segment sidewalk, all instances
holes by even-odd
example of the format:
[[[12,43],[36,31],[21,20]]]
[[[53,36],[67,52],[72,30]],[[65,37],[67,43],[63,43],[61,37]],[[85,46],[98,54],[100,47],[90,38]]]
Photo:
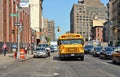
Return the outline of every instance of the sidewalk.
[[[15,62],[16,61],[23,61],[33,58],[33,55],[29,54],[27,54],[25,55],[25,59],[20,59],[20,60],[13,58],[13,53],[8,53],[10,54],[6,54],[6,56],[3,56],[3,54],[1,55],[0,53],[0,68],[11,64]]]

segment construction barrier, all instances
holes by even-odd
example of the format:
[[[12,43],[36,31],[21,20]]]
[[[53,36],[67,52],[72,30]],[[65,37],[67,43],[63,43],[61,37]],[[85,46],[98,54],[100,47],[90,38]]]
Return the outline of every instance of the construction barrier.
[[[20,59],[25,59],[25,49],[20,49]]]

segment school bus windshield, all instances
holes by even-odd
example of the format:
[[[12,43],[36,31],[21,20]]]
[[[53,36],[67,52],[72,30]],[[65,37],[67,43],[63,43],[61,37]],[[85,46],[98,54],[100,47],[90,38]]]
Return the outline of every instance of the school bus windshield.
[[[81,39],[69,39],[65,40],[60,40],[60,44],[83,44],[85,42]]]

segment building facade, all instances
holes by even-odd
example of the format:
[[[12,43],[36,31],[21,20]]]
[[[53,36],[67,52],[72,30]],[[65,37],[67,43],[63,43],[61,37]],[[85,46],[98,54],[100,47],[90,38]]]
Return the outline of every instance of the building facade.
[[[55,39],[55,24],[54,20],[50,20],[46,18],[43,18],[43,24],[42,28],[43,34],[42,34],[46,39],[47,37],[47,41],[49,38],[49,41],[54,41]]]
[[[101,0],[95,0],[97,1],[91,0],[78,0],[78,4],[74,4],[71,11],[70,16],[70,32],[73,33],[77,33],[81,34],[84,38],[86,40],[91,37],[92,20],[95,19],[101,19],[105,20],[107,18],[106,11],[106,7],[103,5],[104,4],[99,1]]]
[[[48,23],[48,39],[49,37],[51,41],[54,41],[55,39],[55,25],[54,20],[49,20]]]
[[[30,24],[31,28],[35,30],[36,32],[36,38],[37,42],[40,42],[40,37],[42,33],[42,8],[43,10],[42,5],[43,0],[29,0],[30,10]]]
[[[2,46],[3,42],[6,42],[8,46],[8,47],[12,47],[10,46],[14,43],[17,43],[18,41],[17,37],[18,35],[18,26],[14,25],[17,23],[23,24],[22,25],[22,30],[20,34],[21,38],[20,39],[20,43],[21,45],[31,43],[31,29],[29,23],[30,23],[29,20],[29,8],[23,9],[22,7],[19,12],[18,11],[17,5],[18,6],[19,6],[20,0],[0,0],[0,15],[1,13],[0,20],[0,28],[1,26],[0,31],[0,47]],[[17,13],[17,11],[18,12],[18,16]],[[19,19],[18,17],[19,15]]]
[[[43,23],[42,26],[43,24],[42,31],[43,29],[43,34],[46,38],[48,35],[48,19],[44,18],[43,19]]]
[[[103,29],[104,23],[107,21],[103,20],[93,20],[92,24],[93,22],[92,30],[91,28],[92,35],[91,39],[94,40],[100,40],[98,41],[103,42]]]
[[[110,10],[112,24],[113,26],[112,27],[113,33],[112,37],[112,41],[115,43],[119,41],[120,41],[120,0],[109,0],[109,2],[111,6],[110,5],[111,11]]]

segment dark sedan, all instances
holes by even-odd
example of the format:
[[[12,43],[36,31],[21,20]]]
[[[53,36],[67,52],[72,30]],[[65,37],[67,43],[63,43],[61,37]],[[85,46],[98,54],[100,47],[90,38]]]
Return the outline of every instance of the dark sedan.
[[[93,45],[85,45],[84,49],[85,53],[91,53],[89,52],[93,49]]]
[[[105,47],[102,51],[101,53],[100,51],[100,58],[103,59],[111,59],[112,58],[112,54],[111,56],[113,49],[114,51],[114,48],[109,46],[107,47]]]
[[[97,57],[101,54],[99,53],[102,52],[102,47],[100,46],[96,46],[98,47],[94,47],[94,49],[93,56]]]

